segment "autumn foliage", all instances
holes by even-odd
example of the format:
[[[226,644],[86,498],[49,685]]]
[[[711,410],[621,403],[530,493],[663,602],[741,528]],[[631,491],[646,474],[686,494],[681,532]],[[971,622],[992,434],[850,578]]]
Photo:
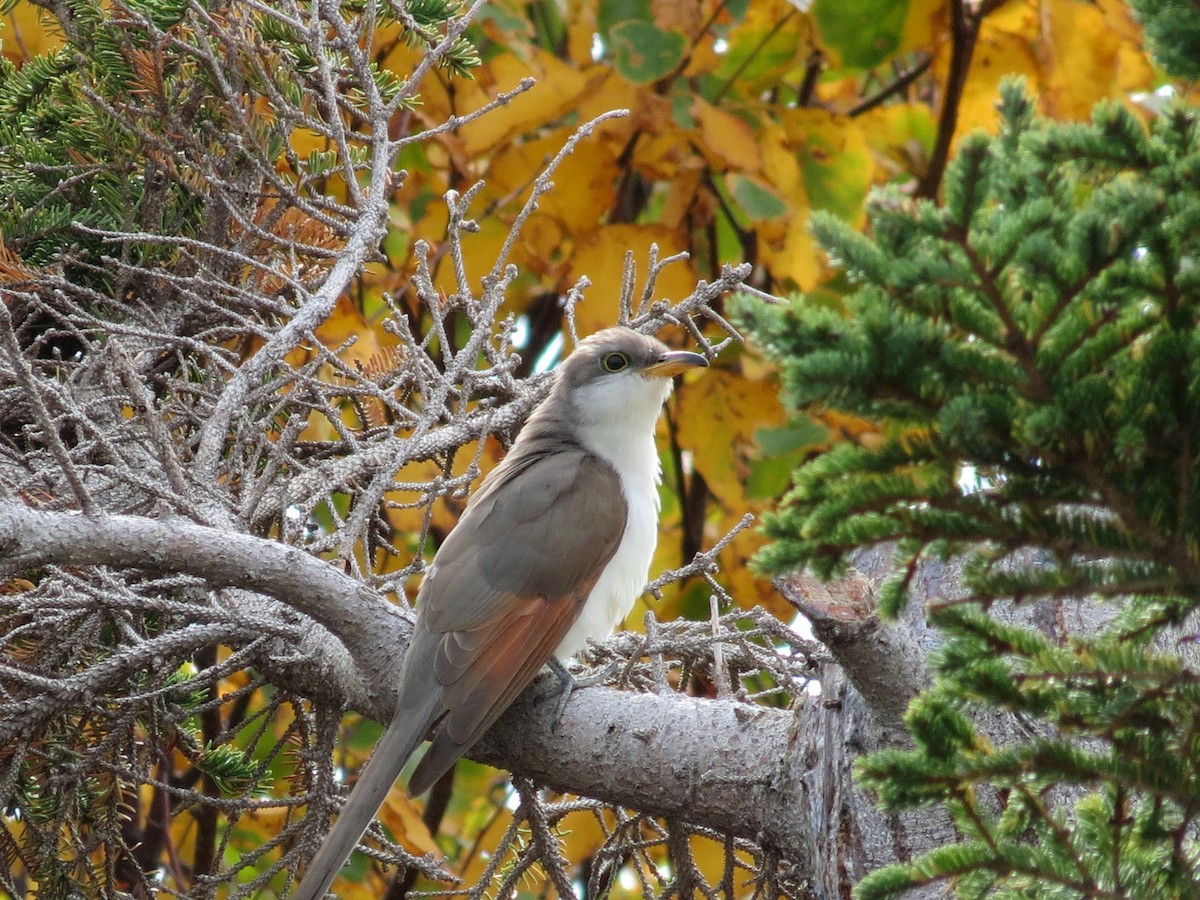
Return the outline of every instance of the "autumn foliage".
[[[414,271],[427,264],[434,286],[452,295],[460,273],[479,283],[502,258],[517,269],[505,306],[524,338],[523,374],[547,366],[561,350],[563,332],[587,334],[616,321],[628,257],[641,279],[664,259],[649,300],[678,299],[731,263],[752,263],[751,287],[779,297],[806,291],[811,301],[837,307],[841,278],[812,237],[810,215],[818,210],[865,229],[868,192],[885,184],[918,198],[937,198],[948,161],[971,131],[997,129],[997,93],[1003,77],[1021,75],[1041,114],[1062,120],[1084,120],[1098,100],[1114,99],[1144,117],[1164,79],[1145,54],[1141,28],[1120,0],[981,0],[848,0],[720,0],[606,0],[564,3],[499,1],[482,5],[464,36],[478,54],[478,65],[429,71],[415,101],[390,123],[396,134],[434,133],[403,151],[390,190],[390,214],[379,257],[362,272],[315,335],[350,371],[381,374],[396,365],[399,341],[383,324],[393,306],[407,313],[416,334],[434,327],[413,286]],[[878,423],[846,414],[789,415],[781,404],[776,370],[748,349],[730,348],[711,372],[679,386],[660,428],[664,471],[662,534],[653,572],[678,568],[736,528],[746,513],[762,514],[786,488],[797,462],[834,443],[879,441]],[[444,854],[467,884],[475,884],[490,865],[486,850],[512,823],[496,770],[464,762],[452,800],[438,815],[395,791],[380,818],[413,854]],[[411,463],[396,474],[387,517],[394,541],[360,563],[382,578],[411,564],[421,534],[437,538],[452,526],[460,507],[441,501],[429,512],[405,486],[495,465],[504,448],[490,438],[475,456],[460,452],[447,468],[435,460]],[[725,606],[764,607],[786,621],[793,611],[747,564],[765,541],[754,529],[739,530],[719,557],[718,601]],[[63,44],[62,29],[38,3],[6,3],[2,42],[7,78]],[[641,600],[626,625],[637,630],[648,608],[660,619],[707,617],[714,584],[695,579]],[[369,51],[378,71],[406,77],[429,50],[398,23],[379,27]],[[369,399],[346,402],[341,423],[313,414],[300,439],[333,440],[341,427],[383,428],[389,409]],[[325,153],[337,196],[336,148],[324,137],[297,127],[276,155],[281,173],[297,158],[318,174]],[[311,247],[338,246],[334,233],[292,211],[279,217],[264,203],[257,224],[276,234],[299,234]],[[604,828],[582,812],[561,829],[566,857],[582,864],[604,843]],[[389,876],[357,855],[338,885],[339,897],[380,897]],[[242,817],[224,853],[264,845],[283,826],[284,813]],[[343,767],[352,771],[366,758],[379,727],[365,720],[345,726]],[[461,259],[450,253],[448,191],[469,197],[471,226]],[[188,858],[204,825],[179,815],[172,830],[173,852]],[[695,860],[718,879],[724,851],[719,842],[694,839]],[[133,74],[151,92],[163,75],[149,50]],[[0,280],[27,273],[19,251],[5,245]],[[535,190],[538,206],[510,246],[513,226]],[[570,143],[549,191],[537,176]],[[614,896],[640,894],[637,881],[614,885]],[[470,330],[469,319],[455,312],[447,330]],[[580,127],[614,110],[626,110],[579,135]],[[317,357],[297,350],[288,362],[300,368]],[[330,364],[322,377],[334,384],[340,376]],[[249,354],[255,342],[227,344]],[[271,117],[266,102],[251,113]]]

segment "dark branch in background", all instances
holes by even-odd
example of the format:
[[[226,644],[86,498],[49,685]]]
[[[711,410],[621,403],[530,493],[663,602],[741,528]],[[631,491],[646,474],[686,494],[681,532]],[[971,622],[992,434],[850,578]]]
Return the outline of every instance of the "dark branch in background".
[[[825,57],[823,52],[819,50],[813,50],[806,61],[804,69],[804,76],[796,91],[797,97],[797,105],[801,107],[809,106],[819,83],[820,75],[824,68],[825,62]]]
[[[903,91],[914,82],[930,68],[932,61],[932,56],[927,56],[899,74],[889,83],[851,108],[848,115],[852,117],[858,116],[880,105],[893,96]]]
[[[984,0],[975,7],[966,0],[950,0],[951,24],[951,50],[949,67],[942,96],[936,140],[930,157],[928,169],[919,180],[914,194],[916,198],[934,199],[939,191],[957,124],[959,108],[983,19],[998,5],[998,0]]]

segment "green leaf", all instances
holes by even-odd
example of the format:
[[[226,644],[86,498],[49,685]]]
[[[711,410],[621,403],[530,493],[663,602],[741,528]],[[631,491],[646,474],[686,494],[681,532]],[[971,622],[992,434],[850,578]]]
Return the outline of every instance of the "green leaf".
[[[757,180],[741,174],[732,174],[727,179],[731,195],[751,221],[761,221],[779,217],[789,212],[788,204],[774,192]]]
[[[818,0],[813,4],[812,15],[824,44],[838,54],[844,67],[850,68],[869,69],[879,65],[891,57],[899,48],[908,12],[908,3],[894,0]]]
[[[780,71],[786,69],[801,50],[801,28],[796,21],[769,21],[767,16],[760,22],[744,23],[732,31],[727,49],[721,56],[721,63],[703,89],[706,99],[715,102],[715,94],[726,91],[732,82],[747,93],[777,85]],[[739,18],[731,7],[730,14],[735,20]],[[787,19],[798,20],[798,16],[790,15]]]
[[[636,84],[650,84],[662,78],[672,71],[682,59],[685,51],[686,43],[683,35],[673,31],[663,31],[646,21],[625,21],[614,27],[610,33],[615,57],[615,67],[624,78]]]
[[[791,484],[793,471],[804,460],[804,454],[798,451],[781,456],[749,461],[749,471],[745,483],[745,491],[747,499],[760,500],[777,498],[785,492]]]
[[[600,34],[607,39],[611,39],[611,32],[617,26],[630,21],[637,21],[648,23],[652,21],[652,14],[649,0],[601,0],[597,13],[597,24]]]
[[[755,439],[766,455],[779,456],[823,442],[828,436],[828,428],[807,418],[798,418],[785,427],[768,427],[760,428],[755,431]]]

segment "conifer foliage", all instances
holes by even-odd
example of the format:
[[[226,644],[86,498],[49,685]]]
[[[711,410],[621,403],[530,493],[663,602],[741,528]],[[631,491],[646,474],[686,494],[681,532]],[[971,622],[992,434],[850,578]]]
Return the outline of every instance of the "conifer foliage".
[[[1200,897],[1200,673],[1193,653],[1200,580],[1200,129],[1196,109],[1176,105],[1144,126],[1125,106],[1102,103],[1086,125],[1039,120],[1020,84],[1003,90],[1001,133],[964,140],[946,178],[943,203],[914,202],[898,190],[883,191],[870,204],[870,238],[829,216],[814,217],[817,236],[854,285],[843,306],[803,298],[788,308],[743,307],[752,331],[783,368],[786,396],[796,409],[832,409],[884,423],[883,437],[866,445],[848,442],[798,468],[791,493],[766,526],[774,542],[759,560],[773,574],[806,566],[825,576],[838,572],[857,548],[895,542],[894,572],[879,597],[885,612],[898,614],[922,558],[963,556],[965,596],[931,605],[928,614],[946,638],[934,664],[932,685],[907,712],[916,749],[878,751],[860,764],[859,779],[893,810],[945,804],[962,841],[870,876],[857,887],[862,898],[896,897],[914,885],[949,879],[963,897]],[[1105,626],[1061,644],[997,612],[1014,604],[1084,596],[1104,609]],[[977,724],[988,715],[1009,715],[1021,721],[1028,739],[999,745]]]

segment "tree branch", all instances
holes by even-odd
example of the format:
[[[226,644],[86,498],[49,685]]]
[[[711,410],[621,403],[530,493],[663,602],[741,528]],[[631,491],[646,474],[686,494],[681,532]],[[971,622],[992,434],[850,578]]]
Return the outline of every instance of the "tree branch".
[[[937,135],[926,172],[919,180],[914,197],[932,199],[937,196],[946,165],[957,124],[958,112],[983,18],[992,7],[993,3],[983,2],[977,9],[967,0],[950,0],[951,24],[951,43],[950,60],[938,122]]]
[[[873,586],[860,572],[852,571],[836,582],[824,583],[805,573],[777,579],[774,584],[781,593],[812,625],[814,636],[829,650],[877,718],[884,733],[882,743],[898,743],[908,739],[902,715],[911,701],[927,684],[926,655],[903,622],[888,626],[881,622],[876,612]]]
[[[9,573],[40,565],[75,566],[107,566],[161,573],[184,573],[203,578],[211,588],[237,588],[273,597],[317,622],[342,642],[344,650],[328,647],[328,636],[313,641],[313,652],[330,658],[318,662],[318,668],[361,673],[356,683],[343,683],[334,688],[333,695],[350,698],[379,716],[395,706],[394,680],[387,677],[406,643],[411,626],[402,609],[387,602],[381,595],[324,561],[301,550],[277,542],[198,525],[182,520],[160,520],[124,515],[89,517],[78,514],[34,510],[10,501],[0,505],[0,568]],[[353,667],[337,657],[344,652],[353,660]]]
[[[542,703],[546,687],[539,681],[469,755],[569,791],[635,807],[650,814],[677,817],[750,840],[761,833],[782,852],[794,844],[803,815],[802,784],[792,757],[792,714],[742,702],[701,700],[677,694],[637,694],[605,688],[580,689],[568,706],[559,728],[555,728],[556,699]],[[372,717],[386,722],[395,704],[394,680],[388,677],[407,644],[411,626],[400,610],[329,564],[287,545],[174,520],[161,521],[129,516],[86,517],[78,514],[33,510],[12,502],[0,505],[0,557],[8,573],[40,565],[83,566],[96,565],[191,574],[205,579],[211,587],[235,587],[272,596],[319,622],[342,642],[365,677],[375,681],[368,693],[343,684],[330,685],[327,692],[360,695],[355,705]],[[225,634],[217,624],[206,636],[215,643]],[[325,643],[323,654],[343,652]]]

